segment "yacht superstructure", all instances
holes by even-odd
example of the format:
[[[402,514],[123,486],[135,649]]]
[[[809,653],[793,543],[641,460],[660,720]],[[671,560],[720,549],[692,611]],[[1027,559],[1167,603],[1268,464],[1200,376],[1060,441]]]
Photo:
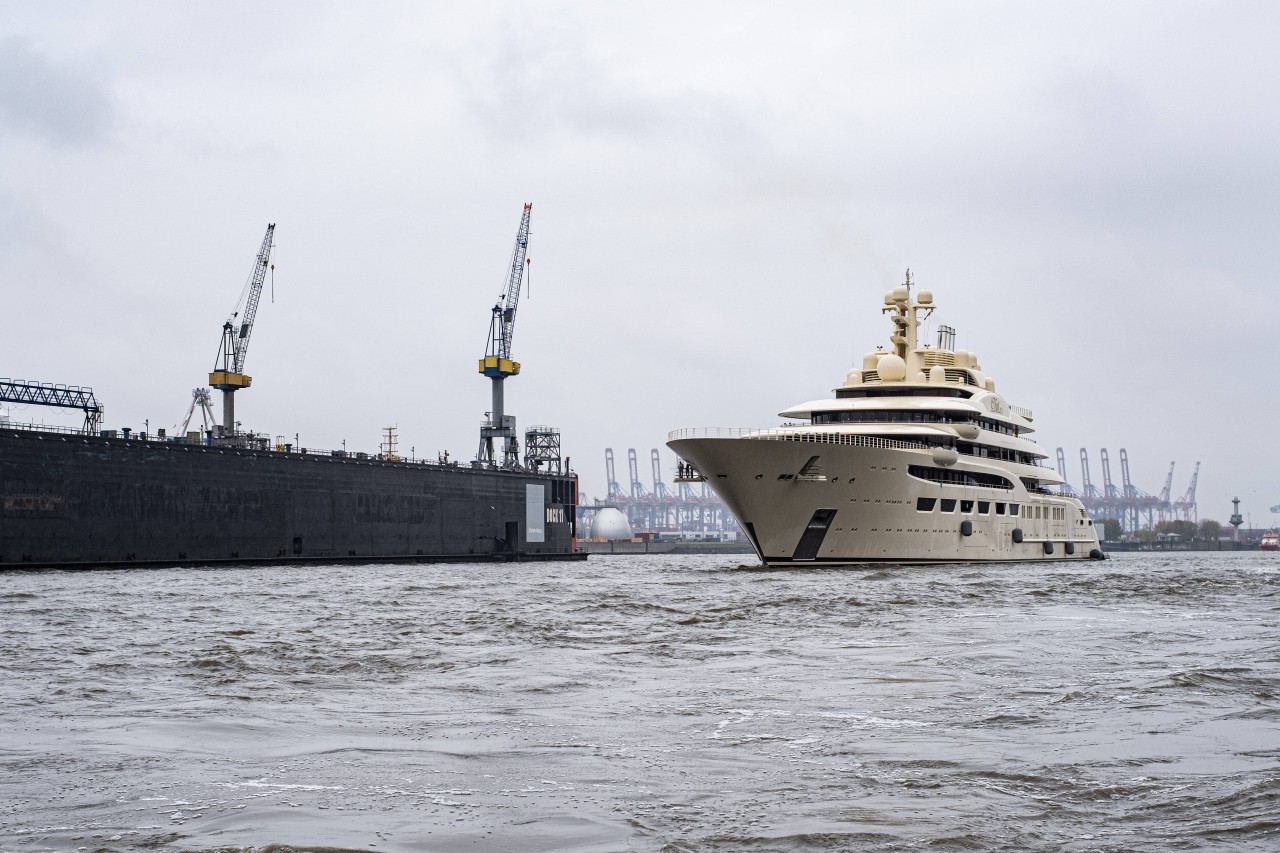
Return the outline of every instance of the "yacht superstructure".
[[[919,289],[913,297],[910,270],[903,284],[886,293],[882,310],[892,322],[890,345],[866,354],[861,367],[850,370],[833,398],[806,402],[779,414],[792,422],[775,429],[686,429],[670,432],[667,443],[680,458],[679,479],[707,481],[741,523],[761,560],[768,565],[1053,560],[1101,558],[1098,534],[1079,500],[1059,491],[1061,476],[1043,463],[1047,457],[1032,440],[1032,412],[1007,404],[971,352],[954,349],[955,330],[940,326],[936,347],[920,341],[921,323],[935,310],[931,292]]]

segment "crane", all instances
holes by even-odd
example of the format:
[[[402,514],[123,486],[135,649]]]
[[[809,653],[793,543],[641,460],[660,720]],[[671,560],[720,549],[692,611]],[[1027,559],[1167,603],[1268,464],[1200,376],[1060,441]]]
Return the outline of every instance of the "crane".
[[[1091,481],[1087,452],[1085,448],[1081,448],[1080,454],[1082,470],[1082,493],[1085,497],[1095,499],[1101,497],[1098,491]]]
[[[525,270],[528,264],[527,253],[532,203],[525,203],[504,287],[493,308],[485,356],[479,360],[479,373],[491,379],[492,405],[488,420],[481,425],[481,435],[477,461],[482,464],[511,468],[518,467],[519,459],[515,417],[504,414],[504,379],[520,372],[520,364],[511,359],[511,341]],[[499,439],[502,444],[500,463],[495,455],[494,439]]]
[[[238,389],[250,387],[251,377],[243,373],[249,340],[268,268],[273,244],[274,223],[269,223],[246,288],[230,318],[224,323],[221,345],[214,369],[209,375],[209,386],[223,392],[223,415],[222,436],[233,437],[236,430],[234,406],[234,394]]]
[[[1067,476],[1064,449],[1058,446],[1056,454],[1058,472],[1063,481],[1060,487],[1061,494],[1074,495],[1075,493],[1073,487],[1069,484]]]
[[[1196,493],[1200,463],[1198,460],[1194,465],[1193,473],[1188,490],[1182,497],[1173,504],[1175,515],[1186,521],[1198,522],[1198,514],[1196,504]]]
[[[96,399],[92,388],[6,379],[0,379],[0,403],[13,403],[64,408],[77,408],[83,410],[85,417],[82,431],[86,436],[99,432],[104,415],[104,408]]]
[[[1109,499],[1120,497],[1119,491],[1113,483],[1110,470],[1108,450],[1105,448],[1101,448],[1100,453],[1104,484],[1104,496]]]
[[[649,493],[640,479],[637,454],[636,449],[632,448],[628,450],[628,465],[630,477],[630,488],[632,497],[639,499],[646,499],[650,497]]]
[[[1170,468],[1163,488],[1159,497],[1163,504],[1169,504],[1171,500],[1171,491],[1176,460],[1170,463]]]
[[[177,431],[179,437],[184,437],[196,409],[200,407],[203,426],[202,434],[207,432],[211,425],[216,424],[211,405],[209,388],[195,388],[193,392],[192,401],[184,420]]]
[[[606,464],[607,492],[607,501],[614,501],[618,499],[627,497],[616,479],[615,472],[614,454],[612,448],[606,448],[605,454]]]
[[[662,479],[659,451],[655,447],[651,452],[651,466],[653,481],[653,494],[659,498],[672,498],[673,496],[666,486]]]

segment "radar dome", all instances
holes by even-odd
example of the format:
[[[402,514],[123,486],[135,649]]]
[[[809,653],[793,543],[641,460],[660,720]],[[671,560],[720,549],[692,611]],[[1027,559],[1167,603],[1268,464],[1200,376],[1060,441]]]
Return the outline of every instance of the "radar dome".
[[[931,291],[926,289],[919,292],[917,299],[918,303],[922,305],[931,305],[933,302],[933,297]]]
[[[615,507],[604,507],[596,513],[591,525],[591,537],[596,539],[617,540],[628,540],[634,537],[627,516]]]
[[[862,370],[855,368],[848,371],[843,384],[846,386],[861,384],[862,380]]]
[[[909,297],[909,291],[907,287],[901,285],[894,288],[892,292],[892,298],[894,302],[898,302],[900,303],[908,301]]]
[[[905,361],[899,356],[895,354],[885,354],[879,361],[877,367],[879,377],[882,382],[899,382],[905,379],[907,370]]]

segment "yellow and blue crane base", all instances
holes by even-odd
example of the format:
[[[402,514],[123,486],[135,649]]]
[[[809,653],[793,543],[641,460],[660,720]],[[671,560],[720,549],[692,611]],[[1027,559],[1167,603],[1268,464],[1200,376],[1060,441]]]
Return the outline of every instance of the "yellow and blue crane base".
[[[221,390],[235,390],[239,388],[249,387],[251,383],[251,377],[247,375],[228,371],[214,371],[209,374],[209,383],[211,387]]]
[[[520,373],[520,364],[512,360],[494,356],[487,356],[479,360],[478,372],[490,378],[503,378],[507,376],[516,375]]]

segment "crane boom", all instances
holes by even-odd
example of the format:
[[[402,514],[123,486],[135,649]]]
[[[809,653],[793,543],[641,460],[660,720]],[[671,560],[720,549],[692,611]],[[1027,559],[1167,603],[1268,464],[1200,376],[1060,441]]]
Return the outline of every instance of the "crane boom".
[[[267,227],[262,244],[258,253],[247,296],[247,300],[238,334],[234,343],[235,361],[235,372],[243,373],[249,340],[269,265],[270,256],[273,245],[272,240],[275,225],[271,223]]]

